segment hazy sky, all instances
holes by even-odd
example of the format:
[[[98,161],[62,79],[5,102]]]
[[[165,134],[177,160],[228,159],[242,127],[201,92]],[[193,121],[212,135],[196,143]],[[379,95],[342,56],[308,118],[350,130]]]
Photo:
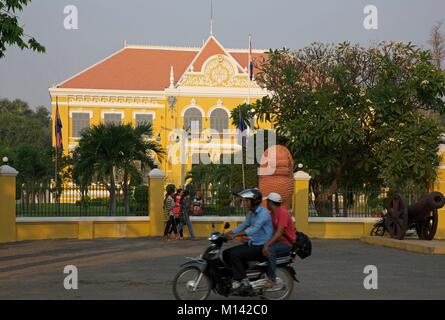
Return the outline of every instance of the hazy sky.
[[[20,15],[27,34],[34,36],[46,46],[47,54],[40,54],[9,47],[5,57],[0,60],[0,98],[23,99],[33,107],[40,105],[49,106],[48,88],[77,73],[123,47],[125,39],[130,44],[174,45],[181,46],[200,46],[209,33],[210,0],[34,0]],[[247,48],[248,32],[252,33],[254,48],[280,48],[284,46],[294,49],[303,47],[315,41],[330,42],[350,41],[364,44],[385,40],[410,41],[426,48],[431,27],[437,20],[445,20],[445,0],[440,0],[213,0],[214,34],[226,48]],[[364,15],[363,10],[366,5],[375,5],[378,9],[378,30],[366,30],[363,26]],[[65,30],[63,22],[65,18],[64,9],[66,5],[74,5],[78,8],[79,30]]]

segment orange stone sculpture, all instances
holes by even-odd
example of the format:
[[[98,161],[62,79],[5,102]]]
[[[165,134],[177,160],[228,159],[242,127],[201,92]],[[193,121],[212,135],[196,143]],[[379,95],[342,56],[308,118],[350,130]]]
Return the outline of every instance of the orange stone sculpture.
[[[291,207],[291,203],[293,191],[293,170],[294,162],[291,154],[287,148],[281,145],[276,145],[267,149],[263,154],[260,161],[260,166],[258,174],[259,176],[259,188],[264,197],[271,192],[276,192],[280,194],[283,200],[283,206],[288,209]]]

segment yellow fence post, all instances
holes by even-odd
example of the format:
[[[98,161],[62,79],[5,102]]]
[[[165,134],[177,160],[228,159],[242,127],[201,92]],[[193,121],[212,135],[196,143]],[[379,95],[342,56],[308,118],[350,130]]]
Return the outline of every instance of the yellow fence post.
[[[439,155],[441,159],[439,167],[437,169],[437,179],[434,184],[434,191],[438,191],[445,195],[445,144],[440,144],[439,149]],[[438,210],[438,226],[435,238],[438,239],[445,239],[445,207]]]
[[[309,183],[311,176],[305,172],[300,170],[294,173],[294,187],[292,203],[293,212],[295,217],[297,230],[303,232],[308,232],[308,217],[309,191]]]
[[[164,222],[163,202],[164,200],[164,186],[165,174],[159,169],[152,169],[149,174],[149,206],[150,224],[151,236],[163,236]]]
[[[0,243],[12,242],[16,241],[16,177],[18,173],[15,169],[7,165],[2,165],[0,168]]]

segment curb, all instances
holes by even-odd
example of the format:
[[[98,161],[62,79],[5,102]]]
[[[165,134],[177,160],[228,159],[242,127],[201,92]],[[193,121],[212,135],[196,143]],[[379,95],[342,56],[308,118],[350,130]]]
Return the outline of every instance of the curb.
[[[398,240],[386,237],[370,236],[360,237],[360,241],[368,244],[393,248],[406,251],[413,252],[430,255],[445,255],[445,241],[441,240],[434,240],[430,241],[424,240]]]

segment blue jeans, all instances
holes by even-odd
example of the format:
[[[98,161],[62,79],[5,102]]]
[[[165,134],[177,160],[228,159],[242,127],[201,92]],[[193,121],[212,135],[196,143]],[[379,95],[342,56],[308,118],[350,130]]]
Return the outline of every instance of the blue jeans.
[[[291,250],[291,246],[285,244],[282,242],[278,241],[274,243],[269,247],[270,256],[268,257],[268,261],[267,274],[270,280],[274,281],[275,283],[276,279],[276,265],[277,257],[285,256],[285,255],[289,254],[290,250]]]
[[[189,230],[189,232],[191,239],[194,239],[195,237],[193,230],[192,224],[190,219],[189,215],[185,215],[183,219],[179,225],[178,230],[179,233],[183,228],[186,223]]]

